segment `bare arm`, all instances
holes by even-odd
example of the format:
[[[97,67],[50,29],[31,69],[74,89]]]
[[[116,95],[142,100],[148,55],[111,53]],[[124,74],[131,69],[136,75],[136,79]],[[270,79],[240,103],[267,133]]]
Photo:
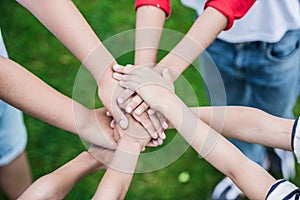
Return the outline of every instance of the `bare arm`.
[[[30,0],[18,0],[18,2],[31,12],[35,17],[62,42],[81,62],[85,61],[88,57],[90,53],[98,47],[98,49],[100,45],[102,50],[100,56],[104,58],[108,57],[114,60],[111,55],[102,44],[100,40],[86,21],[80,12],[76,7],[71,0],[42,0],[38,1]],[[96,80],[98,80],[103,69],[107,64],[106,62],[101,63],[102,61],[100,58],[99,61],[98,66],[94,65],[86,66]]]
[[[120,142],[116,150],[111,166],[107,170],[104,175],[93,198],[94,199],[124,199],[125,196],[131,182],[136,165],[140,154],[141,148],[138,144],[126,143],[126,139],[125,141],[120,141]]]
[[[114,149],[115,145],[114,139],[107,129],[101,129],[99,125],[97,116],[100,112],[101,117],[104,122],[111,123],[105,118],[104,111],[92,111],[55,90],[21,66],[7,58],[0,57],[0,98],[18,108],[44,121],[63,129],[80,135],[84,139],[92,143]]]
[[[142,6],[137,9],[136,16],[136,36],[135,41],[136,39],[135,48],[135,65],[154,65],[156,62],[158,48],[160,39],[166,16],[165,12],[161,9],[157,7],[153,6]]]
[[[25,199],[23,200],[30,199],[34,200],[45,199],[51,199],[56,200],[63,199],[80,179],[86,175],[93,172],[101,169],[105,169],[105,166],[91,155],[91,154],[87,152],[83,152],[75,158],[56,170],[40,178],[33,183],[19,198],[20,200]],[[102,154],[102,157],[113,157],[113,152],[108,150],[102,149],[98,149],[98,154]]]
[[[178,43],[170,53],[166,56],[155,66],[155,70],[159,72],[165,67],[169,67],[172,72],[172,80],[175,81],[180,74],[198,57],[200,53],[204,51],[207,47],[217,36],[227,25],[228,22],[226,17],[220,12],[212,7],[207,7],[201,16],[200,15],[183,39]]]
[[[114,157],[112,161],[108,166],[108,168],[99,185],[93,199],[124,199],[125,196],[130,184],[141,150],[145,147],[145,145],[149,142],[150,138],[144,128],[142,127],[130,117],[130,121],[129,126],[127,130],[122,130],[117,127],[114,128],[118,130],[120,135],[120,139],[118,142],[118,146],[115,152]]]
[[[125,88],[129,88],[137,92],[152,109],[158,108],[162,112],[181,134],[188,143],[205,159],[220,171],[231,178],[240,188],[249,199],[264,199],[272,185],[274,184],[275,179],[262,168],[258,165],[247,158],[233,145],[221,135],[201,120],[170,90],[166,80],[170,81],[171,77],[166,74],[164,69],[163,74],[164,80],[157,74],[148,68],[137,68],[131,72],[115,76],[114,77],[120,80],[119,84]],[[253,186],[253,182],[258,183]]]
[[[269,114],[261,110],[253,108],[248,107],[234,106],[219,106],[215,107],[204,107],[190,108],[202,120],[218,132],[227,137],[233,138],[248,142],[261,144],[266,146],[279,148],[287,150],[292,151],[291,144],[291,134],[294,120],[277,117]]]
[[[32,0],[18,0],[19,3],[25,7],[37,17],[61,42],[79,59],[92,75],[96,81],[99,87],[99,97],[106,108],[111,112],[118,123],[119,123],[123,120],[124,127],[127,127],[128,122],[125,116],[116,104],[116,99],[123,90],[117,86],[117,82],[111,78],[112,73],[111,68],[117,62],[102,43],[71,0],[42,0],[38,1]]]

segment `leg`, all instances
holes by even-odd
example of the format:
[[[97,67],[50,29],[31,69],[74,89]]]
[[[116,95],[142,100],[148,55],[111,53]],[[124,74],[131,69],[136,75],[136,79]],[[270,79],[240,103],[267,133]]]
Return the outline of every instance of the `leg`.
[[[23,121],[23,117],[21,112],[11,106],[0,100],[0,167],[0,185],[5,193],[10,199],[14,199],[24,192],[25,189],[30,185],[31,181],[31,176],[28,161],[24,152],[26,145],[27,139],[27,135],[25,127]]]
[[[0,168],[0,186],[2,189],[6,194],[9,199],[17,199],[30,185],[32,181],[30,171],[26,154],[24,152],[15,159],[8,164],[1,167]]]

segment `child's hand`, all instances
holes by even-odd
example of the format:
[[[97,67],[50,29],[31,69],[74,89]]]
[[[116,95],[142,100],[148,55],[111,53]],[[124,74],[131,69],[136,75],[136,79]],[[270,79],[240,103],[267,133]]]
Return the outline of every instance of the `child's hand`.
[[[133,119],[131,115],[127,115],[127,116],[129,120],[129,126],[126,130],[122,129],[118,126],[115,127],[115,131],[116,129],[118,133],[120,138],[118,142],[118,144],[121,142],[126,142],[126,144],[131,145],[134,143],[134,144],[138,144],[140,147],[141,152],[144,148],[149,142],[151,138],[144,127],[140,125],[137,121]]]
[[[129,89],[133,91],[137,91],[140,88],[145,86],[146,85],[157,84],[168,89],[173,92],[174,91],[174,87],[170,73],[168,68],[165,68],[162,72],[162,76],[161,76],[155,72],[150,68],[145,66],[136,67],[132,65],[126,65],[126,67],[123,67],[119,65],[115,65],[113,68],[116,73],[112,74],[115,79],[119,80],[119,85],[120,85],[125,88]]]
[[[82,112],[81,111],[83,110],[77,110],[77,108],[75,108],[74,114],[74,118],[76,123],[77,133],[80,137],[88,142],[102,147],[111,149],[115,149],[117,145],[115,140],[113,136],[113,132],[111,128],[110,127],[110,123],[112,118],[105,115],[106,108],[101,108],[93,110],[89,110]]]
[[[162,114],[151,109],[149,109],[147,113],[148,113],[149,117],[153,123],[155,127],[159,127],[159,128],[156,128],[162,132],[158,132],[159,136],[159,138],[155,139],[152,138],[146,146],[155,147],[156,147],[159,145],[163,144],[163,140],[166,138],[166,134],[165,134],[162,129],[161,131],[159,124],[164,124],[164,129],[168,128],[168,126],[166,122],[165,121],[159,121],[162,119],[166,119],[165,118]],[[144,126],[145,124],[141,118],[141,121],[137,115],[136,117],[134,113],[133,116],[133,118],[137,120],[139,122]],[[110,126],[113,130],[115,128],[116,124],[115,120],[112,118],[111,121]],[[119,139],[119,135],[117,131],[114,131],[114,137],[117,142]],[[106,111],[106,115],[109,117],[112,117],[112,115],[108,112],[110,111]],[[153,117],[153,115],[160,116],[158,117]],[[148,133],[149,135],[149,131],[147,129]]]
[[[113,77],[119,81],[119,85],[123,87],[137,92],[143,99],[151,108],[155,107],[158,103],[160,98],[164,98],[164,94],[169,95],[169,92],[173,94],[174,88],[170,73],[168,69],[164,69],[161,76],[152,70],[148,67],[140,66],[142,67],[127,66],[126,68],[116,65],[114,67],[115,74],[114,72]]]

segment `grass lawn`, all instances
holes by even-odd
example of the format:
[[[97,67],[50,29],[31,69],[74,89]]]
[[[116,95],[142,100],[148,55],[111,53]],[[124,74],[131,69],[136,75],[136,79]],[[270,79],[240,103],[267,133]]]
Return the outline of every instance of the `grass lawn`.
[[[80,66],[80,62],[48,31],[25,9],[15,1],[1,0],[0,25],[10,57],[38,76],[53,87],[68,96],[72,97],[73,86],[77,72]],[[222,178],[222,174],[216,170],[189,148],[181,157],[164,168],[153,172],[136,174],[129,190],[126,199],[207,199],[215,184]],[[25,114],[25,121],[29,135],[27,151],[34,179],[46,174],[52,171],[71,159],[85,149],[80,139],[74,135],[61,130]],[[135,22],[135,13],[133,9],[134,1],[120,0],[113,3],[107,0],[73,0],[100,38],[105,41],[118,33],[134,28]],[[176,83],[176,93],[190,106],[209,104],[204,94],[204,89],[199,72],[195,67],[189,67]],[[174,0],[172,15],[167,21],[165,27],[179,32],[185,33],[193,22],[194,16],[193,11],[181,5],[180,0]],[[103,172],[96,172],[82,179],[74,188],[66,198],[72,200],[91,199]],[[117,58],[120,64],[133,63],[133,52],[129,52]],[[187,171],[190,175],[190,181],[182,185],[178,180],[178,176],[183,171]],[[165,143],[169,144],[176,133],[168,130],[169,137]],[[300,108],[298,103],[295,109],[295,114],[299,116]],[[299,175],[293,181],[300,186]],[[165,55],[166,51],[160,51],[160,58]],[[0,199],[5,199],[1,192]]]

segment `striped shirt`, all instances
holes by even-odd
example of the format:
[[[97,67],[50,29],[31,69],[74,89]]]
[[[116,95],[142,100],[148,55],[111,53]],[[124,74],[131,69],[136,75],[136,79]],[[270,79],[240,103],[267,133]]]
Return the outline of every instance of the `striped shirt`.
[[[292,183],[288,181],[284,180],[277,180],[272,186],[267,195],[266,200],[299,200],[299,198],[300,192],[298,187],[297,187]]]

